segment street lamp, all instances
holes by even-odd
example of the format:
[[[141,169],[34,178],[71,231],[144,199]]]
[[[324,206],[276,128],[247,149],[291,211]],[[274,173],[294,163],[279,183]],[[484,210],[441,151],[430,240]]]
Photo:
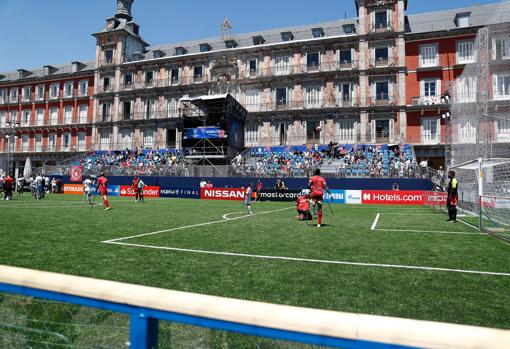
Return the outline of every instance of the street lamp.
[[[11,167],[10,169],[11,161],[11,144],[12,142],[13,146],[15,146],[15,141],[18,137],[16,133],[17,133],[17,127],[18,129],[20,125],[18,122],[12,123],[8,121],[5,125],[6,125],[6,131],[4,132],[6,140],[7,140],[7,169],[6,173],[10,175]],[[11,142],[11,138],[13,141]],[[14,147],[13,149],[14,152]]]

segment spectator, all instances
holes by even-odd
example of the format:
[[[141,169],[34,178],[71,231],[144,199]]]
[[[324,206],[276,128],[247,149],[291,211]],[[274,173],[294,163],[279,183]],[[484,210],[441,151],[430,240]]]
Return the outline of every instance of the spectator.
[[[422,178],[425,178],[427,173],[428,163],[429,162],[425,159],[422,159],[422,160],[419,165],[420,166],[421,174]]]
[[[203,177],[200,182],[200,188],[206,188],[207,184],[207,183],[204,179]]]
[[[399,187],[398,183],[395,182],[392,187],[393,190],[395,191],[399,191]]]

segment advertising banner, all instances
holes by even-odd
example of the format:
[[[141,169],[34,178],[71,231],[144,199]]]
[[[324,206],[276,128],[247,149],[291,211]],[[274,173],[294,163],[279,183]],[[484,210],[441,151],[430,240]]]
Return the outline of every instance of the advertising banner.
[[[434,206],[446,206],[447,197],[447,193],[442,192],[438,192],[428,191],[429,192],[425,192],[425,205]]]
[[[83,170],[81,166],[71,166],[71,170],[70,179],[71,182],[82,182],[82,174]]]
[[[183,139],[215,139],[226,138],[225,131],[218,128],[212,127],[200,127],[202,128],[185,129],[184,132]]]
[[[107,189],[108,191],[108,196],[111,196],[116,197],[120,196],[120,186],[118,185],[109,185]]]
[[[301,190],[286,190],[266,189],[262,189],[259,193],[258,199],[261,201],[287,201],[289,202],[296,201],[299,196],[300,196]]]
[[[195,188],[183,188],[165,187],[161,187],[160,190],[160,197],[167,198],[184,198],[199,199],[200,197],[200,190]]]
[[[340,204],[345,204],[346,202],[346,192],[343,190],[331,190],[331,196],[328,192],[324,194],[324,199],[328,201],[329,203]]]
[[[147,198],[156,198],[160,197],[160,187],[158,186],[145,186],[144,189],[144,197]],[[132,186],[120,186],[120,196],[123,197],[135,197],[135,191]]]
[[[244,199],[245,191],[244,189],[236,188],[230,188],[232,189],[224,188],[200,188],[200,199],[211,200],[222,200],[241,201]]]
[[[64,184],[64,194],[69,195],[84,195],[84,185],[82,184]]]
[[[426,196],[424,191],[396,191],[390,190],[378,191],[374,191],[362,190],[362,203],[365,204],[393,205],[425,205],[425,196]]]
[[[348,204],[361,204],[362,202],[362,197],[361,199],[362,193],[362,191],[360,190],[346,190],[345,193],[345,203]]]

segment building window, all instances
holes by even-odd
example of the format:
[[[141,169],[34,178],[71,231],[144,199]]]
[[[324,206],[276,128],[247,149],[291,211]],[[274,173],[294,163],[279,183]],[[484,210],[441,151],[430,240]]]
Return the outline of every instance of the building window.
[[[62,150],[65,151],[69,151],[71,148],[71,133],[67,132],[62,134]]]
[[[376,30],[381,29],[386,29],[388,26],[388,20],[387,11],[378,11],[374,13],[375,23],[375,28]]]
[[[111,82],[110,77],[104,77],[103,80],[103,91],[109,91],[111,86]]]
[[[279,56],[274,58],[274,74],[279,76],[280,75],[288,75],[290,71],[290,56]]]
[[[246,77],[256,77],[258,72],[258,63],[257,59],[249,59],[247,63]]]
[[[28,126],[30,125],[30,121],[31,111],[29,110],[23,110],[22,115],[21,126]]]
[[[353,120],[343,120],[338,122],[338,141],[344,143],[351,143],[355,142],[355,124]]]
[[[507,38],[498,38],[494,39],[493,44],[493,55],[495,60],[499,60],[510,59],[510,38],[506,37]]]
[[[132,86],[133,80],[133,74],[129,73],[124,75],[124,87],[126,88],[130,88]]]
[[[355,32],[355,28],[354,24],[350,24],[348,25],[344,25],[343,28],[345,34],[354,34]]]
[[[245,143],[252,145],[257,145],[260,139],[259,126],[257,123],[247,123],[245,129]]]
[[[155,118],[156,114],[156,99],[152,98],[148,99],[147,98],[144,102],[144,118],[149,119]]]
[[[151,86],[153,85],[154,77],[154,72],[152,71],[148,71],[146,72],[145,73],[145,84],[149,86]]]
[[[72,107],[69,106],[64,108],[64,124],[72,124],[73,122],[73,107]]]
[[[80,151],[85,151],[86,149],[86,132],[78,132],[77,135],[77,150]]]
[[[245,91],[245,106],[248,111],[255,112],[260,110],[260,91],[257,89],[249,89]]]
[[[123,104],[123,118],[124,120],[128,120],[132,119],[132,111],[131,105],[132,107],[132,102],[130,101],[125,101]]]
[[[320,140],[321,136],[321,122],[319,121],[309,121],[307,122],[306,123],[306,138],[307,143],[313,143],[317,144],[322,142]]]
[[[36,134],[35,135],[35,151],[37,152],[41,152],[42,150],[42,134],[38,133]]]
[[[4,89],[0,90],[0,104],[3,104],[7,102],[8,98],[8,91],[7,89]]]
[[[322,105],[322,86],[318,85],[314,86],[307,86],[305,90],[305,107],[308,108],[320,108]]]
[[[440,102],[440,88],[441,80],[435,79],[424,79],[420,81],[421,97],[421,104],[436,104]]]
[[[22,140],[22,150],[23,152],[27,152],[29,149],[29,134],[22,134],[21,138]]]
[[[22,95],[23,102],[29,102],[31,99],[31,87],[29,86],[25,86],[27,87],[23,87],[23,97]]]
[[[307,67],[308,71],[316,71],[319,69],[320,63],[320,56],[319,52],[316,52],[312,53],[308,53],[307,56]]]
[[[202,82],[203,78],[203,66],[196,66],[193,69],[193,73],[195,83],[196,82]]]
[[[461,42],[457,42],[457,63],[459,64],[470,63],[474,62],[474,48],[473,50],[474,42],[472,41],[459,41]]]
[[[277,106],[286,106],[287,104],[287,88],[276,88],[276,98]]]
[[[348,68],[352,67],[352,50],[348,49],[350,50],[340,50],[339,53],[339,60],[341,68]]]
[[[294,38],[293,34],[291,33],[293,32],[283,32],[282,34],[281,32],[282,41],[286,42],[288,41],[292,41]]]
[[[153,128],[143,129],[143,147],[146,148],[150,148],[154,146],[154,130]]]
[[[339,94],[342,105],[341,103],[340,105],[344,106],[348,106],[352,105],[353,102],[354,84],[350,83],[341,83],[339,86]]]
[[[167,103],[168,113],[168,117],[170,118],[174,118],[179,116],[179,99],[177,98],[170,98]]]
[[[51,108],[50,111],[50,125],[57,125],[58,123],[58,108]]]
[[[510,99],[510,75],[494,75],[493,77],[494,91],[494,99],[497,100],[506,100]]]
[[[389,99],[389,84],[386,80],[385,82],[376,82],[375,86],[376,100],[380,101]]]
[[[43,85],[38,85],[36,88],[36,100],[40,101],[43,100],[44,100],[45,88],[45,86]]]
[[[74,85],[73,81],[66,81],[64,85],[64,97],[68,98],[73,97],[73,91]]]
[[[59,84],[52,84],[50,85],[49,98],[52,99],[57,99],[59,95]]]
[[[101,150],[110,150],[110,136],[111,134],[109,129],[103,128],[99,130],[100,144],[99,146]],[[129,133],[129,142],[126,142],[126,144],[125,148],[130,148],[131,146],[131,133]],[[121,148],[123,145],[123,139],[122,135],[127,131],[122,131],[120,132],[121,142]]]
[[[469,119],[465,120],[461,120],[459,125],[458,126],[458,134],[459,142],[462,143],[475,143],[476,141],[477,129],[475,120],[472,120]]]
[[[81,80],[79,83],[79,92],[78,90],[79,96],[88,96],[88,80]]]
[[[188,52],[187,51],[186,49],[182,47],[179,47],[175,49],[175,55],[177,56],[184,55]]]
[[[457,98],[457,102],[474,102],[476,99],[476,85],[477,85],[475,77],[459,77],[456,82]]]
[[[253,44],[256,45],[261,45],[265,43],[265,39],[261,36],[254,36],[253,38],[252,36],[253,42]]]
[[[49,133],[48,138],[48,151],[56,151],[56,141],[57,137],[56,133]]]
[[[439,143],[439,138],[440,122],[439,118],[421,118],[421,144],[435,144]]]
[[[234,40],[227,40],[225,43],[226,48],[229,49],[236,48],[238,45],[236,41]]]
[[[43,126],[44,124],[44,109],[37,109],[36,112],[36,125],[39,126]]]
[[[171,83],[172,85],[181,83],[180,82],[180,69],[178,68],[172,68],[170,72],[170,77]]]
[[[497,119],[496,128],[497,126],[497,133],[496,131],[498,141],[502,142],[506,142],[510,141],[510,118],[509,120],[507,115],[506,117],[502,115],[502,116]]]
[[[374,52],[375,58],[375,65],[388,65],[389,61],[389,58],[388,47],[378,47],[380,48],[375,48]]]
[[[210,44],[204,43],[205,44],[200,44],[200,52],[208,52],[212,49],[211,48]]]
[[[101,118],[100,122],[106,122],[111,121],[111,112],[112,104],[109,102],[103,102],[102,105],[101,112],[102,110]]]
[[[87,123],[88,121],[88,105],[81,105],[78,107],[79,115],[79,123]]]
[[[108,49],[104,50],[104,60],[106,64],[113,64],[114,60],[114,50],[112,49]]]
[[[465,28],[470,26],[470,14],[468,13],[464,13],[462,14],[458,14],[456,19],[457,21],[457,26],[460,28]]]
[[[312,29],[312,34],[313,38],[320,38],[324,36],[324,32],[323,28],[316,28]]]
[[[420,67],[433,67],[438,66],[438,52],[437,48],[438,48],[436,44],[431,44],[433,45],[422,45],[420,48]]]
[[[11,88],[10,91],[10,102],[13,103],[17,103],[18,101],[18,88]]]

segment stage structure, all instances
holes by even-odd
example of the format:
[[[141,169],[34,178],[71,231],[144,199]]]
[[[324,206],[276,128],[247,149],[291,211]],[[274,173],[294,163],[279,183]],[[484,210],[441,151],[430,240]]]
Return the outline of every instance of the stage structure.
[[[182,130],[182,148],[185,159],[193,163],[197,166],[204,166],[208,165],[217,166],[228,166],[234,157],[244,150],[244,134],[245,122],[248,112],[230,93],[195,97],[183,97],[180,101],[180,126]]]

